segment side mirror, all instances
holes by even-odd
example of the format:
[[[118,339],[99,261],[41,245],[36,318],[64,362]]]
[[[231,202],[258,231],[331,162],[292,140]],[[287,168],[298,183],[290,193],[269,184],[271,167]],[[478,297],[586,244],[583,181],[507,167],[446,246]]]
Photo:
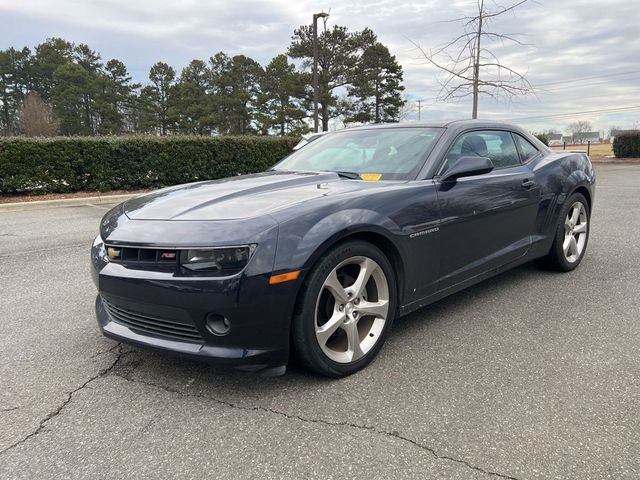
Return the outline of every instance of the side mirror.
[[[464,156],[457,159],[444,173],[441,178],[442,181],[454,181],[461,177],[465,177],[479,175],[491,172],[495,167],[489,158],[474,156]]]

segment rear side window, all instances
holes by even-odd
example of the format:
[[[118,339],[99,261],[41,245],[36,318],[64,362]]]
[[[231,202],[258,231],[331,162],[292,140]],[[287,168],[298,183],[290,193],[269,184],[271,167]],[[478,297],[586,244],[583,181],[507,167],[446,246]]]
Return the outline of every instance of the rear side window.
[[[489,158],[493,163],[495,168],[505,168],[520,165],[520,159],[513,139],[510,132],[504,131],[474,131],[463,134],[459,137],[447,155],[447,164],[450,165],[456,160],[461,157],[468,156],[477,156]]]
[[[523,161],[525,163],[529,161],[539,153],[538,149],[530,143],[530,142],[520,135],[514,133],[514,136]]]

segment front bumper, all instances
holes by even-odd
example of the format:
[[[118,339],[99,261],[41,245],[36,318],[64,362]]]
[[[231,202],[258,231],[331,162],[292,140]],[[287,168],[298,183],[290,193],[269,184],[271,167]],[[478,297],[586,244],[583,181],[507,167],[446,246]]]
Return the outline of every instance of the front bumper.
[[[274,345],[264,345],[260,348],[252,348],[244,346],[222,345],[217,340],[207,340],[200,342],[184,341],[151,334],[124,325],[113,319],[106,310],[102,296],[98,295],[95,303],[96,315],[100,329],[105,336],[120,342],[148,349],[174,354],[186,358],[203,361],[222,368],[231,368],[244,371],[257,372],[265,370],[276,370],[287,365],[289,353],[288,344],[279,344],[274,337]]]
[[[95,308],[99,327],[104,335],[121,342],[212,363],[217,366],[249,371],[281,372],[289,359],[290,321],[299,284],[295,281],[274,285],[269,284],[270,273],[256,267],[271,263],[263,259],[253,257],[249,267],[237,275],[217,278],[177,277],[167,272],[145,270],[107,261],[104,254],[104,245],[98,236],[92,248],[92,277],[98,288]],[[207,317],[212,314],[226,318],[230,324],[230,331],[224,335],[217,335],[207,327]],[[263,254],[270,255],[273,249],[263,249]]]

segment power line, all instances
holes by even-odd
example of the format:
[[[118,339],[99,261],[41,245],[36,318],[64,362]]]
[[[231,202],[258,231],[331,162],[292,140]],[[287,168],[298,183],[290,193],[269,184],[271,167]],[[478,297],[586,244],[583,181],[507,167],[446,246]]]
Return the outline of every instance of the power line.
[[[585,111],[556,114],[534,116],[524,117],[517,117],[512,120],[516,121],[538,119],[557,118],[586,115],[584,114],[607,113],[627,112],[631,111],[640,110],[640,105],[635,105],[637,106],[632,106],[604,109],[591,110]]]
[[[614,85],[618,86],[621,84],[615,84],[609,81],[598,81],[600,82],[584,83],[573,85],[575,84],[560,85],[554,86],[550,88],[541,88],[540,92],[544,93],[545,92],[554,92],[560,90],[571,89],[575,89],[585,87],[601,85],[609,85],[614,86]],[[632,77],[632,79],[636,80],[636,77]]]
[[[614,73],[594,75],[595,76],[581,77],[558,81],[536,84],[535,87],[538,87],[554,85],[564,84],[572,82],[580,82],[585,80],[589,80],[603,78],[608,78],[614,76],[620,76],[633,74],[640,73],[640,70],[634,70],[632,71],[620,72]]]

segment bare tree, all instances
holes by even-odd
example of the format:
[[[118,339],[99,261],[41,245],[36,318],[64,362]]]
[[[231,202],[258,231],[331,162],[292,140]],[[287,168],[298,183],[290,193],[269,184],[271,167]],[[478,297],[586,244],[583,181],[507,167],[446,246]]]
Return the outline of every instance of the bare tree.
[[[19,115],[20,123],[20,130],[24,135],[33,137],[38,136],[46,137],[55,136],[59,130],[59,122],[52,113],[51,109],[41,98],[36,92],[29,92],[26,96],[22,104]]]
[[[588,121],[576,121],[569,124],[567,128],[567,132],[571,134],[574,142],[577,138],[582,144],[584,140],[584,133],[592,131],[592,124]]]
[[[493,2],[493,7],[488,7],[489,0],[476,0],[476,12],[472,15],[459,18],[449,21],[463,23],[464,33],[434,50],[425,50],[417,42],[412,42],[427,62],[434,66],[445,74],[445,80],[441,82],[441,89],[437,99],[442,101],[473,96],[472,118],[476,119],[478,115],[478,99],[481,94],[494,97],[505,96],[510,99],[515,96],[533,93],[533,87],[523,74],[503,64],[492,49],[496,42],[525,45],[516,38],[514,33],[499,33],[488,30],[493,20],[514,10],[529,0],[521,0],[509,6],[501,6]]]
[[[615,136],[615,132],[622,130],[620,126],[618,125],[612,125],[609,129],[609,138]]]
[[[411,101],[405,96],[403,96],[404,104],[400,108],[398,117],[400,121],[406,121],[411,114],[418,111],[418,107],[416,101]]]

